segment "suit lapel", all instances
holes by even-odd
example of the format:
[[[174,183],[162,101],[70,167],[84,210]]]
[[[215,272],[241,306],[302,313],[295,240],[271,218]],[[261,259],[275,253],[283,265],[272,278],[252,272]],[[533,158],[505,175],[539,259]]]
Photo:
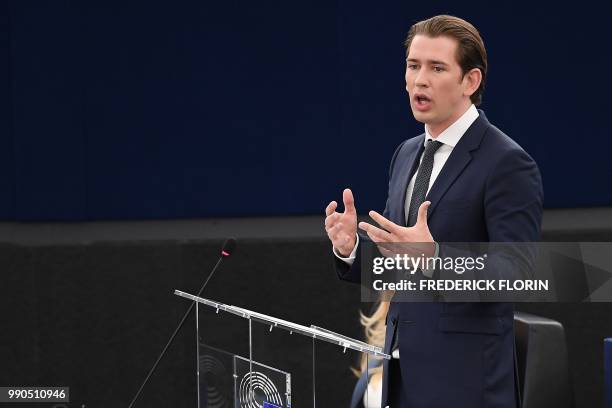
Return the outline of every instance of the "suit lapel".
[[[461,138],[453,150],[431,188],[426,198],[431,204],[428,210],[428,222],[437,207],[437,206],[443,196],[448,189],[456,180],[461,173],[471,160],[472,156],[471,152],[479,147],[480,143],[489,124],[483,112],[479,109],[479,116]]]

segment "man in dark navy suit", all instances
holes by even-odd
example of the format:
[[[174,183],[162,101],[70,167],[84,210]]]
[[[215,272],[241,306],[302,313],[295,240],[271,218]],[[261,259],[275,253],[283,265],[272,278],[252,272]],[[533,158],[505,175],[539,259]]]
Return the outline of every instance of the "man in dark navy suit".
[[[425,124],[425,133],[405,141],[396,150],[390,164],[388,197],[383,215],[371,210],[368,215],[378,224],[358,223],[364,233],[357,233],[357,214],[352,193],[348,188],[343,192],[344,212],[337,212],[337,203],[333,200],[326,209],[325,228],[333,245],[337,271],[341,279],[359,282],[361,273],[360,250],[366,240],[377,242],[427,243],[423,252],[426,256],[436,256],[443,242],[537,242],[540,236],[543,194],[540,172],[532,158],[517,144],[488,121],[483,111],[475,109],[481,102],[487,70],[487,58],[484,44],[478,32],[470,23],[452,16],[436,16],[412,26],[407,36],[406,87],[415,119]],[[446,303],[435,301],[418,303],[392,301],[387,317],[385,351],[394,357],[384,364],[382,405],[394,408],[441,408],[516,407],[513,348],[513,305],[509,303]],[[421,271],[429,279],[428,271]]]

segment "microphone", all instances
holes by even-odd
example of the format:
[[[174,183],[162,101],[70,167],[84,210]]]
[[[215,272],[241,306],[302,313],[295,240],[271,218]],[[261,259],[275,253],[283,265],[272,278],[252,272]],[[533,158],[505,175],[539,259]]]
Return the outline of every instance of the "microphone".
[[[229,257],[233,252],[236,248],[237,244],[237,242],[235,238],[228,238],[224,243],[223,247],[222,248],[221,253],[223,257]]]
[[[142,391],[163,357],[176,336],[182,327],[188,316],[196,303],[194,300],[184,315],[173,333],[152,367],[146,377],[136,394],[129,405],[129,408],[132,408],[139,397]],[[222,247],[219,259],[211,271],[208,277],[201,287],[196,296],[200,297],[204,289],[205,288],[223,259],[232,255],[236,248],[237,242],[235,238],[227,238]]]

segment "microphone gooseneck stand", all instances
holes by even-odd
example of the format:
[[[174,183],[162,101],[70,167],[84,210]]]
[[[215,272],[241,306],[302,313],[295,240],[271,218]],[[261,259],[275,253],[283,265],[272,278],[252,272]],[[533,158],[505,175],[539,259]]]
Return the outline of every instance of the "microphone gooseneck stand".
[[[182,327],[196,303],[195,301],[190,304],[188,309],[183,316],[181,320],[171,336],[141,385],[135,396],[133,398],[128,408],[132,408],[138,399],[142,391],[155,371],[159,363],[164,356],[167,350]],[[235,249],[236,245],[236,239],[230,238],[225,241],[221,251],[221,255],[206,280],[201,287],[196,296],[200,297],[204,289],[220,264],[224,258],[229,257]]]

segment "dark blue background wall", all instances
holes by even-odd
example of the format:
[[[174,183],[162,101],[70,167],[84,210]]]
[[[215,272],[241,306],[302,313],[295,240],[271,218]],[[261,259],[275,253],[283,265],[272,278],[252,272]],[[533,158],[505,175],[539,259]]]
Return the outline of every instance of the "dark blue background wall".
[[[607,118],[611,112],[607,14],[595,1],[549,7],[535,2],[491,5],[484,2],[387,2],[377,5],[365,0],[233,2],[181,1],[31,1],[0,1],[0,220],[68,220],[305,214],[320,213],[329,200],[339,198],[342,187],[353,187],[359,211],[384,207],[388,161],[396,145],[423,131],[410,112],[403,81],[405,33],[413,22],[440,13],[456,14],[473,22],[481,31],[489,52],[490,73],[483,106],[490,120],[525,147],[539,163],[543,174],[547,208],[612,205],[610,187],[612,140]]]

